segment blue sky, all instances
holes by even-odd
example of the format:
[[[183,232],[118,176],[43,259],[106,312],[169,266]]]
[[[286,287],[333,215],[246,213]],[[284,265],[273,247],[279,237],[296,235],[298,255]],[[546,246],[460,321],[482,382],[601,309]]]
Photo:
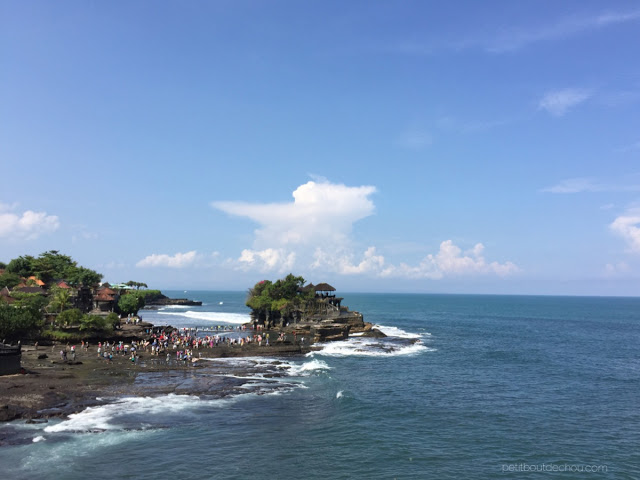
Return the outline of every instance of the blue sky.
[[[264,278],[276,279],[292,271],[315,283],[326,281],[345,291],[614,295],[640,295],[640,5],[634,2],[212,1],[0,2],[0,261],[56,248],[114,282],[132,280],[167,289],[244,289]]]

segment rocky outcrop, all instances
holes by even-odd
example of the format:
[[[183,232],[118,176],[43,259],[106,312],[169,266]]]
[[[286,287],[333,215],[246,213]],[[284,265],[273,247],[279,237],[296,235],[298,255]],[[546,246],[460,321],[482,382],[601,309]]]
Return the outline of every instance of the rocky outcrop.
[[[344,324],[324,324],[310,327],[310,333],[313,342],[322,342],[340,340],[345,340],[348,338],[349,330],[349,326]]]
[[[170,305],[187,306],[201,306],[203,301],[196,301],[182,298],[174,299],[169,298],[163,295],[160,296],[146,299],[146,306],[166,306]]]

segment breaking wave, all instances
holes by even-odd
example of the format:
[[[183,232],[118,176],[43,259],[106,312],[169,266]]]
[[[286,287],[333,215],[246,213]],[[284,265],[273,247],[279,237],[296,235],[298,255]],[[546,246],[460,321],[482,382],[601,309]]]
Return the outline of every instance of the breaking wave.
[[[185,312],[158,311],[159,315],[171,315],[191,319],[201,320],[213,323],[214,324],[242,324],[250,322],[250,314],[217,312],[203,312],[190,310]]]

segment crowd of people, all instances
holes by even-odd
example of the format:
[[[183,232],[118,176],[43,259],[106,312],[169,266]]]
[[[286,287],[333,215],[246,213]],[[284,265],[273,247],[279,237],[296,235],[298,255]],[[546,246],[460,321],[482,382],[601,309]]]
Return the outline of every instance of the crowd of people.
[[[110,364],[115,357],[126,357],[133,363],[137,362],[142,352],[158,357],[165,357],[167,363],[171,363],[172,358],[187,364],[196,362],[201,356],[201,349],[210,349],[222,347],[232,348],[237,347],[255,346],[259,347],[274,345],[271,335],[260,326],[255,328],[245,325],[235,327],[226,325],[215,326],[202,329],[195,327],[168,330],[156,327],[145,330],[150,338],[126,343],[122,340],[98,342],[96,348],[97,356]],[[297,335],[294,331],[288,338],[285,333],[279,332],[274,344],[292,343],[297,344],[304,344],[304,337]],[[62,361],[68,361],[70,354],[72,362],[76,360],[76,345],[68,345],[59,352]],[[80,347],[86,354],[89,350],[89,342],[82,341]],[[138,318],[126,317],[126,323],[139,322]]]

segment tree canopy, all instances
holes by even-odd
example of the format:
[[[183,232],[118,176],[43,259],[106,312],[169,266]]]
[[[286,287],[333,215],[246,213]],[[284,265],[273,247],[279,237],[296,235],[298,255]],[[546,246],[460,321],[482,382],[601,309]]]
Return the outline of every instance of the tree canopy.
[[[147,284],[142,282],[138,282],[130,280],[131,281],[126,282],[126,285],[131,287],[135,287],[137,291],[138,290],[142,287],[147,288],[148,288],[148,285]]]
[[[17,308],[11,305],[0,302],[0,341],[5,338],[12,339],[19,339],[25,337],[29,337],[37,333],[43,325],[43,319],[39,309],[34,306],[26,306],[22,308]]]
[[[122,314],[131,314],[135,315],[145,304],[144,296],[133,294],[131,293],[129,294],[122,295],[118,301],[118,308]]]
[[[27,278],[33,276],[48,284],[57,279],[63,279],[73,286],[77,286],[81,284],[88,285],[95,285],[101,281],[102,275],[91,269],[80,266],[69,256],[60,253],[56,250],[51,250],[41,254],[37,257],[33,257],[28,255],[18,257],[12,260],[7,264],[5,273],[0,278],[0,284],[3,283],[2,279],[8,275],[14,275],[4,279],[4,283],[11,283],[15,281],[15,276]]]
[[[305,281],[303,277],[294,275],[290,273],[284,279],[280,279],[274,282],[266,280],[257,283],[253,288],[249,289],[246,305],[255,310],[260,311],[278,312],[287,314],[301,306],[303,302],[313,297],[313,292],[309,293],[300,292],[299,289],[304,285]]]

